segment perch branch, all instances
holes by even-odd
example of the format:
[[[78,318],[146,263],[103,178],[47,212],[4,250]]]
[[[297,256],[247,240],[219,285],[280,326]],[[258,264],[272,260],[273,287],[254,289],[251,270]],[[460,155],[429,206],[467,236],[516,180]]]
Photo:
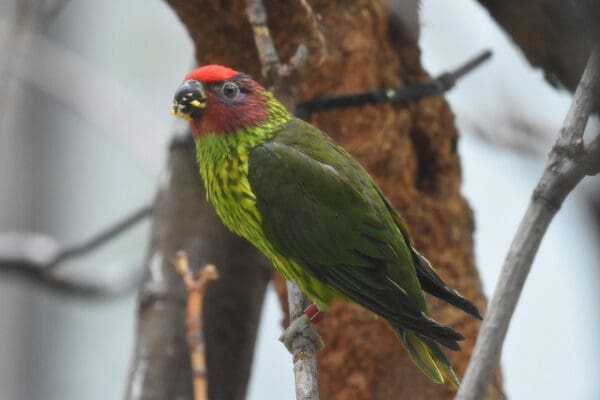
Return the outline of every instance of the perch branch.
[[[319,398],[317,377],[316,352],[318,344],[315,341],[315,335],[310,335],[306,336],[300,331],[298,331],[292,343],[291,351],[293,355],[296,399],[310,400]],[[308,304],[306,297],[295,283],[287,281],[287,291],[289,307],[290,321],[296,321],[304,315],[304,310]],[[308,332],[311,332],[310,323]],[[320,345],[322,348],[322,341]]]
[[[447,91],[453,87],[460,78],[469,73],[491,57],[492,52],[487,50],[472,59],[466,62],[455,70],[449,72],[443,73],[436,78],[428,82],[408,85],[395,88],[385,88],[363,93],[327,96],[321,97],[307,101],[298,103],[295,109],[295,114],[301,118],[305,118],[309,115],[315,112],[348,107],[354,107],[367,104],[379,104],[389,102],[396,102],[421,99],[420,98],[438,95]]]
[[[60,267],[65,261],[82,256],[98,248],[148,216],[152,210],[150,206],[144,206],[121,220],[80,243],[66,247],[62,245],[53,237],[36,233],[0,233],[0,270],[19,275],[25,276],[50,288],[66,294],[90,297],[104,297],[127,293],[136,288],[141,280],[142,274],[139,268],[127,272],[119,276],[99,278],[95,277],[85,277],[63,272]]]
[[[592,175],[600,172],[600,135],[591,140],[586,147],[583,141],[583,133],[591,112],[597,108],[600,91],[600,57],[599,48],[595,48],[591,53],[585,70],[575,93],[558,138],[551,152],[545,169],[534,191],[529,205],[511,245],[504,263],[501,274],[486,316],[481,327],[473,355],[456,398],[462,400],[476,400],[484,398],[494,370],[498,364],[503,343],[508,327],[533,260],[548,226],[566,197],[585,175]]]
[[[301,44],[288,64],[281,64],[276,48],[272,40],[267,24],[267,15],[262,0],[246,0],[248,19],[252,27],[263,74],[267,79],[268,85],[272,86],[276,96],[282,100],[289,109],[294,109],[296,98],[296,87],[298,76],[298,71],[302,68],[307,56],[307,49]],[[291,341],[296,392],[296,399],[301,400],[318,400],[318,384],[316,364],[316,352],[315,343],[298,332]],[[304,306],[308,303],[306,296],[302,293],[295,283],[287,282],[290,323],[303,315]],[[319,337],[313,331],[311,337]],[[307,329],[312,330],[310,324]]]
[[[210,281],[218,279],[218,272],[215,266],[211,264],[205,266],[201,271],[194,273],[190,267],[186,251],[179,250],[176,255],[173,264],[180,275],[187,290],[186,332],[191,364],[192,368],[194,400],[207,400],[208,396],[205,348],[205,343],[203,331],[203,309],[204,295],[206,288]]]

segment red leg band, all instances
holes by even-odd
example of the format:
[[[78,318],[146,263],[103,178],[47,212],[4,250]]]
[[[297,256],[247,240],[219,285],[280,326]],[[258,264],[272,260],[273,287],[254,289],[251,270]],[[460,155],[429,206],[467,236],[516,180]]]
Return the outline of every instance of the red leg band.
[[[318,323],[322,318],[324,314],[319,310],[315,304],[311,304],[311,305],[307,307],[304,311],[304,314],[308,317],[310,321],[314,324]]]

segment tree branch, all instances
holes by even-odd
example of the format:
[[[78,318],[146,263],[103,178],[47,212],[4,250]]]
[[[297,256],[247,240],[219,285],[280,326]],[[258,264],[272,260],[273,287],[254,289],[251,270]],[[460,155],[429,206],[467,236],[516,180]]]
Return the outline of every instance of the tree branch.
[[[585,175],[598,173],[600,154],[600,136],[595,137],[588,146],[584,145],[582,138],[589,116],[597,104],[600,92],[600,55],[598,47],[592,50],[585,70],[576,91],[559,136],[550,154],[546,168],[533,193],[532,198],[509,250],[494,294],[480,331],[475,349],[456,399],[463,400],[476,400],[484,398],[494,370],[498,364],[503,343],[508,327],[533,260],[548,226],[567,196]]]
[[[298,47],[295,54],[287,65],[281,64],[276,48],[271,38],[267,24],[266,10],[261,0],[246,0],[248,19],[253,29],[255,41],[262,67],[262,71],[269,84],[273,86],[273,92],[289,109],[293,109],[296,101],[296,90],[298,73],[307,58],[307,50],[302,44]],[[298,332],[292,340],[292,349],[296,394],[297,400],[318,400],[319,396],[318,387],[316,353],[315,343]],[[295,283],[287,282],[290,323],[301,317],[308,300]],[[312,329],[309,323],[306,329]],[[313,9],[306,9],[310,13]],[[308,5],[304,3],[305,10]]]
[[[319,400],[317,372],[316,346],[312,338],[303,335],[298,331],[292,343],[292,350],[294,369],[296,399],[301,400]],[[308,304],[307,298],[295,283],[288,281],[287,286],[288,301],[289,305],[290,323],[304,316],[304,310]]]
[[[145,205],[124,218],[93,236],[87,240],[75,245],[70,246],[66,248],[58,254],[52,264],[53,265],[63,262],[69,259],[81,256],[96,249],[120,234],[134,225],[148,217],[152,212],[152,206],[148,205]]]
[[[151,206],[144,206],[126,217],[82,242],[71,246],[64,246],[51,236],[35,233],[0,233],[0,270],[18,275],[24,276],[38,283],[65,294],[89,297],[108,297],[128,293],[137,288],[142,279],[142,273],[139,267],[112,277],[84,276],[70,272],[66,273],[61,268],[65,261],[82,256],[96,249],[147,217],[152,211]]]
[[[187,255],[184,251],[178,251],[173,262],[174,266],[181,277],[186,288],[187,294],[186,329],[188,346],[190,354],[190,361],[192,366],[193,386],[194,400],[208,400],[205,344],[203,328],[203,313],[204,295],[207,285],[212,281],[218,279],[218,272],[215,266],[211,264],[206,265],[201,271],[194,273],[190,267]]]
[[[492,53],[489,49],[476,56],[453,71],[443,73],[436,78],[426,83],[419,83],[393,88],[385,88],[363,93],[348,94],[344,95],[325,96],[310,100],[298,103],[295,110],[295,114],[301,118],[306,118],[311,114],[316,112],[347,107],[354,107],[369,104],[379,104],[389,102],[395,102],[415,100],[425,97],[434,96],[441,94],[451,89],[460,78],[472,71],[491,57]]]
[[[53,42],[43,35],[31,34],[31,43],[24,51],[25,60],[35,60],[35,62],[26,62],[16,73],[21,80],[44,93],[93,124],[101,128],[103,132],[122,145],[143,168],[156,176],[161,171],[159,167],[165,163],[165,149],[168,145],[169,137],[165,134],[171,128],[155,117],[143,102],[130,94],[118,82],[81,56],[62,45]],[[145,146],[138,146],[143,142]],[[90,97],[90,92],[95,95]],[[0,98],[4,95],[0,92]]]

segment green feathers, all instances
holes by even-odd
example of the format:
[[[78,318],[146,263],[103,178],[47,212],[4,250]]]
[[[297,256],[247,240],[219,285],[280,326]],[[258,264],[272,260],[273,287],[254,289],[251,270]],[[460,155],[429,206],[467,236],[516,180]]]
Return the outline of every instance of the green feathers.
[[[454,350],[459,349],[458,342],[464,338],[448,326],[441,325],[429,318],[423,289],[476,316],[478,312],[472,304],[447,287],[423,257],[414,250],[405,224],[365,170],[350,155],[314,126],[293,117],[267,92],[263,92],[270,118],[257,126],[251,126],[224,134],[216,132],[198,137],[196,141],[198,160],[209,198],[225,225],[251,242],[268,257],[286,278],[296,281],[302,290],[325,311],[335,296],[356,302],[388,321],[406,348],[413,362],[434,382],[441,383],[447,380],[458,386],[458,380],[439,344]]]
[[[460,384],[459,380],[453,370],[449,361],[441,349],[439,345],[431,340],[420,337],[413,332],[404,330],[398,334],[412,361],[428,378],[437,383],[442,383],[447,379],[454,387],[458,387]]]

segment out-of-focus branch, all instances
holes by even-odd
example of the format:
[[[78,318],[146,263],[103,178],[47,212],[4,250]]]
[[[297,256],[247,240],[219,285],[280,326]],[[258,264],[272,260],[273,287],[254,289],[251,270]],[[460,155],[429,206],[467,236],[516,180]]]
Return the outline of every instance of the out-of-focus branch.
[[[71,0],[47,0],[43,1],[38,1],[44,4],[45,8],[45,17],[43,22],[42,29],[47,28],[48,25],[59,15],[69,2]]]
[[[97,233],[86,240],[74,245],[66,246],[61,245],[55,238],[41,234],[0,233],[0,270],[12,264],[19,264],[28,265],[30,269],[43,270],[50,270],[56,268],[59,263],[81,256],[96,249],[147,217],[152,213],[152,206],[145,205],[127,216]]]
[[[43,35],[36,33],[31,23],[18,25],[11,19],[4,19],[0,17],[0,56],[0,86],[0,152],[6,149],[3,136],[10,134],[14,109],[19,103],[17,91],[22,83],[31,85],[72,110],[86,120],[100,127],[108,134],[124,146],[147,171],[157,174],[164,163],[164,148],[168,146],[168,135],[169,127],[155,118],[140,101],[128,93],[114,80],[74,52],[49,40]],[[61,8],[65,2],[57,1],[54,6]],[[138,146],[142,141],[146,146]]]
[[[140,101],[123,89],[119,83],[102,72],[98,68],[67,48],[52,42],[40,35],[33,35],[31,45],[26,54],[27,59],[37,61],[28,63],[19,71],[21,79],[64,105],[86,120],[101,128],[115,140],[126,148],[133,158],[148,171],[157,175],[160,170],[160,165],[164,165],[164,150],[169,144],[169,126],[156,119]]]
[[[498,363],[504,339],[515,308],[532,263],[547,228],[566,197],[581,180],[584,176],[598,174],[600,170],[600,134],[591,140],[588,145],[584,144],[583,133],[591,112],[597,108],[600,97],[600,47],[593,49],[558,138],[550,154],[546,168],[535,189],[530,203],[508,252],[497,286],[481,328],[473,355],[457,396],[461,400],[476,400],[484,398],[494,370]]]
[[[201,271],[194,273],[190,267],[187,255],[184,251],[178,251],[173,262],[177,271],[181,276],[187,292],[186,331],[192,369],[194,400],[208,400],[205,346],[203,328],[203,313],[204,295],[207,285],[212,281],[218,279],[218,272],[215,266],[211,264],[205,266]]]
[[[521,110],[508,109],[498,112],[494,116],[482,121],[480,116],[470,114],[470,110],[456,110],[456,114],[460,116],[461,123],[466,127],[465,131],[492,146],[510,151],[516,154],[532,158],[538,158],[547,156],[547,149],[553,139],[552,134],[555,129],[549,122],[531,115],[527,115]]]
[[[10,147],[6,145],[7,137],[15,131],[14,122],[15,111],[20,104],[21,96],[21,87],[18,77],[22,70],[29,65],[41,63],[38,58],[30,58],[36,54],[30,51],[36,40],[36,33],[45,28],[58,14],[68,0],[41,1],[37,0],[5,0],[0,15],[0,161],[7,158],[1,153]],[[36,59],[35,63],[28,60]]]
[[[107,297],[130,292],[136,288],[141,280],[142,274],[140,268],[131,269],[124,273],[109,277],[83,276],[69,272],[62,271],[60,267],[64,262],[91,252],[147,217],[152,211],[151,206],[145,206],[79,244],[64,246],[51,236],[35,233],[0,233],[0,272],[4,271],[14,274],[24,276],[43,285],[66,294],[90,297]]]
[[[27,57],[26,53],[32,42],[32,36],[43,15],[43,8],[37,0],[16,0],[6,2],[3,7],[5,12],[8,11],[7,16],[0,14],[0,161],[7,158],[2,152],[8,151],[7,138],[13,131],[14,117],[21,98],[20,93],[20,86],[17,78],[18,73],[26,63]]]
[[[307,56],[307,51],[303,44],[299,46],[294,56],[287,65],[281,63],[268,29],[266,12],[262,0],[246,0],[248,19],[252,27],[257,48],[262,67],[263,74],[267,79],[269,85],[273,85],[274,94],[283,101],[289,109],[293,109],[296,101],[296,89],[298,72],[304,63]],[[305,337],[298,332],[291,340],[292,353],[293,357],[296,394],[297,400],[315,400],[319,399],[315,343]],[[302,316],[304,307],[308,301],[306,297],[300,290],[295,283],[287,282],[290,319],[291,324],[296,319]],[[312,329],[309,323],[306,329]]]

